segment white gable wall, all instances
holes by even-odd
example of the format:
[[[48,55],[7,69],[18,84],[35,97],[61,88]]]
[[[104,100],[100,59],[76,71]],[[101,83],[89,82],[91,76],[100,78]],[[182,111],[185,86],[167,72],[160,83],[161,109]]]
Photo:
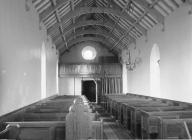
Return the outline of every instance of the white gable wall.
[[[141,51],[142,63],[138,65],[134,71],[128,71],[128,82],[129,92],[139,94],[148,95],[152,96],[156,94],[150,93],[150,60],[151,50],[154,44],[156,44],[159,46],[161,59],[160,62],[160,71],[161,97],[166,98],[184,101],[192,102],[192,71],[192,15],[189,15],[190,6],[185,6],[178,9],[173,13],[165,19],[165,30],[166,31],[162,32],[162,25],[158,25],[148,32],[148,41],[143,37],[137,41],[136,45]]]

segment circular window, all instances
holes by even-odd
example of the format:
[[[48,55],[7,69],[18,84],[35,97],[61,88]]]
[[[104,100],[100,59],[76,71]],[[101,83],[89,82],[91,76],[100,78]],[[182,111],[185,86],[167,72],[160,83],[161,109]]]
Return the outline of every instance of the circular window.
[[[86,60],[91,60],[95,59],[96,55],[96,51],[94,47],[88,46],[87,46],[83,48],[82,53],[82,57]]]

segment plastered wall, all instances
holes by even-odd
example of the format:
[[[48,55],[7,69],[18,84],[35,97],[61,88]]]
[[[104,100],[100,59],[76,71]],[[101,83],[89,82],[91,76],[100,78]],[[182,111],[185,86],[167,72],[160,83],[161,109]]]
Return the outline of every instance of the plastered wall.
[[[65,53],[62,57],[61,59],[61,63],[98,63],[99,57],[100,56],[113,56],[113,54],[99,44],[98,43],[88,42],[89,43],[85,43],[79,44],[70,49],[70,51]],[[81,53],[82,49],[86,46],[90,46],[89,45],[94,47],[96,49],[97,53],[97,55],[95,59],[90,61],[84,60],[82,56],[82,51]]]
[[[81,95],[82,93],[82,81],[92,80],[96,80],[95,78],[85,77],[81,78],[83,77],[72,77],[68,76],[70,77],[60,77],[59,80],[59,91],[61,92],[58,92],[62,95]]]
[[[162,31],[162,25],[158,25],[148,32],[147,42],[145,36],[137,41],[136,44],[137,49],[140,49],[141,51],[140,57],[142,58],[142,63],[138,64],[134,71],[128,71],[128,91],[133,93],[147,95],[155,96],[155,93],[150,93],[150,57],[152,48],[155,43],[159,46],[160,54],[160,88],[161,92],[160,96],[164,98],[173,99],[183,101],[192,102],[192,85],[191,87],[192,79],[192,15],[189,15],[190,6],[183,6],[178,9],[173,13],[167,17],[166,16],[165,23],[165,32]],[[135,45],[133,45],[129,47],[135,47]]]
[[[42,25],[40,29],[38,16],[30,3],[26,4],[24,0],[0,0],[0,115],[4,114],[34,102],[41,99],[41,48],[44,41],[46,50],[47,86],[47,97],[56,93],[56,65],[57,57],[55,48],[52,48],[53,45],[46,35],[45,29]]]
[[[46,60],[46,95],[47,97],[52,95],[55,94],[59,94],[57,87],[58,81],[57,83],[58,77],[58,72],[57,74],[58,70],[57,68],[58,62],[58,58],[59,60],[58,54],[59,54],[55,47],[51,41],[50,39],[48,42],[49,45],[45,48],[47,48],[46,51],[46,57],[47,55]]]
[[[82,78],[76,77],[60,77],[59,80],[59,91],[60,91],[59,93],[63,95],[81,95],[82,91]]]

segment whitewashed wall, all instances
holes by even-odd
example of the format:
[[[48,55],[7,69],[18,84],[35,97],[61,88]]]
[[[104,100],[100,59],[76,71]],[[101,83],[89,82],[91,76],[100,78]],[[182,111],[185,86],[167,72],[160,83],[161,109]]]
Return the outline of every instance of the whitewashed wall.
[[[158,44],[160,51],[160,58],[161,56],[160,65],[160,78],[161,92],[160,96],[166,98],[178,100],[183,101],[192,102],[192,85],[191,87],[192,79],[192,15],[189,15],[190,6],[183,6],[177,10],[165,19],[165,30],[166,31],[162,32],[162,25],[158,25],[148,32],[148,40],[146,43],[146,38],[139,39],[136,43],[136,47],[141,50],[142,63],[137,66],[136,70],[132,71],[128,71],[128,82],[129,92],[140,94],[147,95],[155,96],[155,93],[150,93],[150,57],[152,48],[154,44]]]
[[[41,99],[41,49],[43,42],[45,43],[46,53],[46,74],[47,72],[46,79],[47,80],[46,91],[47,91],[46,96],[50,96],[56,93],[56,66],[57,58],[56,51],[51,42],[48,38],[46,34],[45,29],[42,25],[40,29],[38,16],[31,4],[29,3],[28,7],[26,7],[25,0],[0,0],[0,115],[4,114],[29,104]]]

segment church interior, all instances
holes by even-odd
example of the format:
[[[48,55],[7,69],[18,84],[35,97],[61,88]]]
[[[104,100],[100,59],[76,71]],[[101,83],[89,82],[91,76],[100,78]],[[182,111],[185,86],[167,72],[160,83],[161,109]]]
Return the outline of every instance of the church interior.
[[[65,140],[96,139],[192,139],[192,24],[192,0],[0,0],[0,139],[25,140]]]

